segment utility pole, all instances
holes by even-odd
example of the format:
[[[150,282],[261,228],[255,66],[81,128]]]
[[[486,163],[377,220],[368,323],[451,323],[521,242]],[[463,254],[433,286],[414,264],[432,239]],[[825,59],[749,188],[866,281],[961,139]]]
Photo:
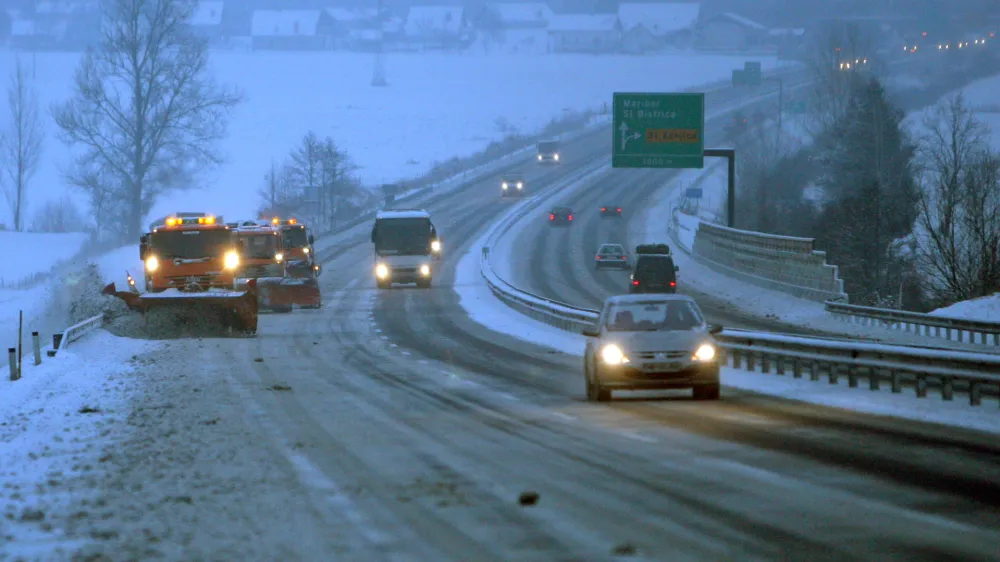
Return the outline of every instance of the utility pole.
[[[388,86],[385,74],[383,55],[384,28],[383,15],[383,1],[379,0],[375,20],[378,27],[376,33],[376,50],[374,64],[373,77],[371,82],[371,86],[376,87],[384,87]]]

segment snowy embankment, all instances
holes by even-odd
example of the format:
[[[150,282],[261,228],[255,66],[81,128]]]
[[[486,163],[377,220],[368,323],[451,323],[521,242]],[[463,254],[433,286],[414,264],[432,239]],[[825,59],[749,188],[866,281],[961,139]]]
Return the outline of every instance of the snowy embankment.
[[[887,390],[875,392],[816,383],[806,380],[723,367],[722,380],[724,386],[795,400],[854,411],[957,426],[1000,433],[994,405],[988,399],[982,407],[974,408],[962,401],[918,400],[908,394],[893,394]],[[474,321],[492,330],[569,355],[582,356],[586,343],[585,336],[561,330],[517,312],[495,297],[480,274],[480,249],[488,240],[484,234],[461,259],[457,267],[454,285],[461,305]],[[501,263],[510,261],[509,248],[500,243],[492,252],[492,261]],[[656,224],[659,231],[649,241],[663,241],[663,219],[655,209],[649,216],[661,217],[646,224]],[[677,251],[681,271],[690,272],[696,262]],[[735,287],[734,283],[713,272],[712,282],[719,287]],[[744,300],[760,293],[762,289],[741,287]],[[516,237],[519,226],[529,224],[523,220],[504,236]],[[784,301],[787,308],[789,296],[777,293]],[[707,290],[703,279],[699,276],[699,286]]]
[[[217,81],[239,87],[245,94],[245,102],[235,110],[227,138],[219,146],[227,160],[204,181],[207,190],[174,192],[156,202],[150,216],[162,216],[179,210],[202,209],[229,217],[253,216],[258,202],[253,195],[273,161],[278,166],[308,130],[330,137],[359,165],[358,174],[368,186],[420,177],[441,161],[477,153],[490,143],[514,132],[526,134],[541,130],[552,119],[583,110],[597,110],[610,103],[613,91],[674,91],[690,85],[728,79],[731,69],[742,67],[747,57],[679,54],[650,57],[567,55],[520,56],[464,53],[458,54],[395,53],[385,56],[387,88],[371,88],[372,57],[367,54],[332,52],[212,52],[210,62]],[[56,140],[57,129],[50,118],[43,118],[45,145],[34,179],[33,206],[71,192],[60,170],[73,162],[68,148]],[[69,95],[78,53],[38,53],[29,56],[40,108],[66,100]],[[0,52],[0,74],[6,76],[12,70],[17,53]],[[765,70],[775,68],[775,57],[748,57],[761,62]],[[669,73],[649,72],[650,65],[671,69]]]
[[[160,347],[160,343],[114,337],[105,331],[98,331],[51,358],[45,357],[42,365],[35,367],[31,361],[25,360],[21,380],[10,383],[6,366],[0,372],[0,476],[3,483],[0,494],[4,523],[0,538],[0,551],[13,559],[69,559],[69,554],[100,535],[102,526],[109,523],[99,500],[94,501],[100,489],[95,486],[103,463],[115,454],[116,444],[127,432],[130,394],[135,391],[136,380],[133,374],[141,361],[138,356]],[[91,510],[69,514],[67,505],[91,505]]]
[[[997,97],[997,92],[1000,87],[1000,75],[974,82],[966,87],[949,93],[946,97],[962,94],[969,109],[973,112],[975,119],[984,124],[990,131],[989,142],[993,149],[1000,151],[1000,102]],[[938,316],[974,320],[1000,322],[1000,293],[968,301],[960,302],[936,310],[930,313]],[[934,106],[908,114],[906,121],[911,130],[919,132],[924,129],[924,121],[933,114]]]

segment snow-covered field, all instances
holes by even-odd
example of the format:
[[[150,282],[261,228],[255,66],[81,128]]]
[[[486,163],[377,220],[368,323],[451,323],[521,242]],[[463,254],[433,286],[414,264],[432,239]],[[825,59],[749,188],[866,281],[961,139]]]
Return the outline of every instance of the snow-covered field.
[[[371,55],[332,52],[262,53],[212,52],[212,64],[219,82],[241,87],[247,101],[235,111],[228,136],[221,146],[228,160],[208,178],[206,191],[173,193],[151,210],[152,217],[200,207],[228,216],[250,216],[257,206],[256,193],[272,161],[280,162],[310,129],[323,136],[329,135],[356,160],[362,179],[372,185],[422,175],[438,161],[475,153],[502,136],[502,122],[522,133],[534,132],[566,112],[603,107],[614,91],[671,91],[728,77],[731,69],[741,67],[746,57],[671,55],[656,57],[527,56],[459,54],[392,54],[386,57],[387,88],[370,87],[373,61]],[[22,60],[34,78],[46,130],[44,150],[34,185],[33,205],[62,195],[67,188],[61,172],[71,161],[69,150],[56,138],[56,128],[46,109],[68,97],[78,54],[22,54]],[[4,78],[14,66],[15,53],[0,52],[0,73]],[[749,57],[761,61],[765,70],[775,67],[774,57]]]
[[[973,408],[963,401],[917,400],[911,395],[896,395],[886,390],[874,392],[816,383],[803,379],[796,379],[724,367],[721,375],[724,386],[848,410],[958,426],[999,433],[994,404],[987,400],[984,406]],[[525,341],[571,355],[582,355],[586,341],[586,337],[559,329],[516,312],[494,296],[480,274],[480,248],[487,242],[484,234],[461,259],[457,267],[454,285],[462,306],[473,320],[490,329]],[[733,286],[733,282],[709,270],[692,272],[697,263],[677,252],[677,262],[686,275],[697,276],[700,287],[706,290]],[[643,232],[630,232],[630,245],[651,241],[662,241],[663,209],[653,208],[647,211],[646,232],[652,236],[647,240],[641,239]],[[796,308],[798,299],[790,307],[788,294],[775,293],[760,300],[772,305],[785,301],[776,310]],[[510,247],[499,244],[494,248],[492,260],[498,263],[509,261],[511,256],[502,254]],[[751,299],[753,295],[772,292],[753,287],[740,287],[742,299]],[[673,198],[655,197],[651,200],[667,201],[664,207],[670,206]],[[518,225],[505,235],[515,238]],[[831,327],[832,322],[828,317],[823,327]],[[851,325],[841,324],[846,329]]]
[[[0,288],[16,287],[21,282],[36,274],[46,272],[56,263],[73,257],[81,250],[89,235],[78,233],[57,234],[53,233],[33,233],[6,231],[0,231],[0,256],[4,256],[0,263]]]

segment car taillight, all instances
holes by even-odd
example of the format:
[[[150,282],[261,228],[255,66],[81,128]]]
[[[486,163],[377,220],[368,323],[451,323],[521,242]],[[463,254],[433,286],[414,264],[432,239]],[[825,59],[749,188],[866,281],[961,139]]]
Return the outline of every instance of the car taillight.
[[[621,208],[617,208],[617,212],[619,212],[619,214],[622,210]]]
[[[607,210],[605,207],[602,207],[601,210],[603,212]]]
[[[554,214],[550,214],[550,221],[555,220],[555,216]]]
[[[676,287],[676,282],[672,281],[671,281],[669,285],[671,286],[669,287]]]
[[[632,284],[634,285],[632,286],[637,286],[639,285],[639,281],[637,280],[633,280]]]
[[[573,215],[571,214],[568,216],[568,220],[572,221],[573,219]]]
[[[623,261],[625,261],[627,259],[626,256],[622,256],[621,259]]]

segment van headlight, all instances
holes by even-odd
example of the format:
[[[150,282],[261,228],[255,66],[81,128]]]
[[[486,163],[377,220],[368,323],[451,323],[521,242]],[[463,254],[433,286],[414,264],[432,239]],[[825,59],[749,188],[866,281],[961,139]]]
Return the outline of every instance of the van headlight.
[[[616,345],[610,344],[602,347],[601,354],[602,358],[605,363],[611,365],[619,365],[629,363],[629,359],[624,354],[622,350]]]
[[[440,252],[441,250],[441,245],[440,241],[436,240],[435,240],[431,242],[431,250],[434,252]]]
[[[225,269],[234,270],[238,267],[240,262],[239,255],[235,250],[229,250],[224,255],[224,265]]]
[[[714,360],[716,356],[716,350],[714,346],[710,344],[702,344],[696,351],[692,358],[693,360],[701,362],[708,362]]]
[[[149,256],[145,261],[145,267],[147,272],[153,272],[157,270],[159,265],[159,259],[155,256]]]
[[[421,275],[426,277],[430,275],[431,271],[430,267],[425,264],[420,266],[419,271]]]
[[[377,264],[375,270],[376,276],[380,279],[386,279],[389,275],[389,270],[387,266],[383,264]]]

